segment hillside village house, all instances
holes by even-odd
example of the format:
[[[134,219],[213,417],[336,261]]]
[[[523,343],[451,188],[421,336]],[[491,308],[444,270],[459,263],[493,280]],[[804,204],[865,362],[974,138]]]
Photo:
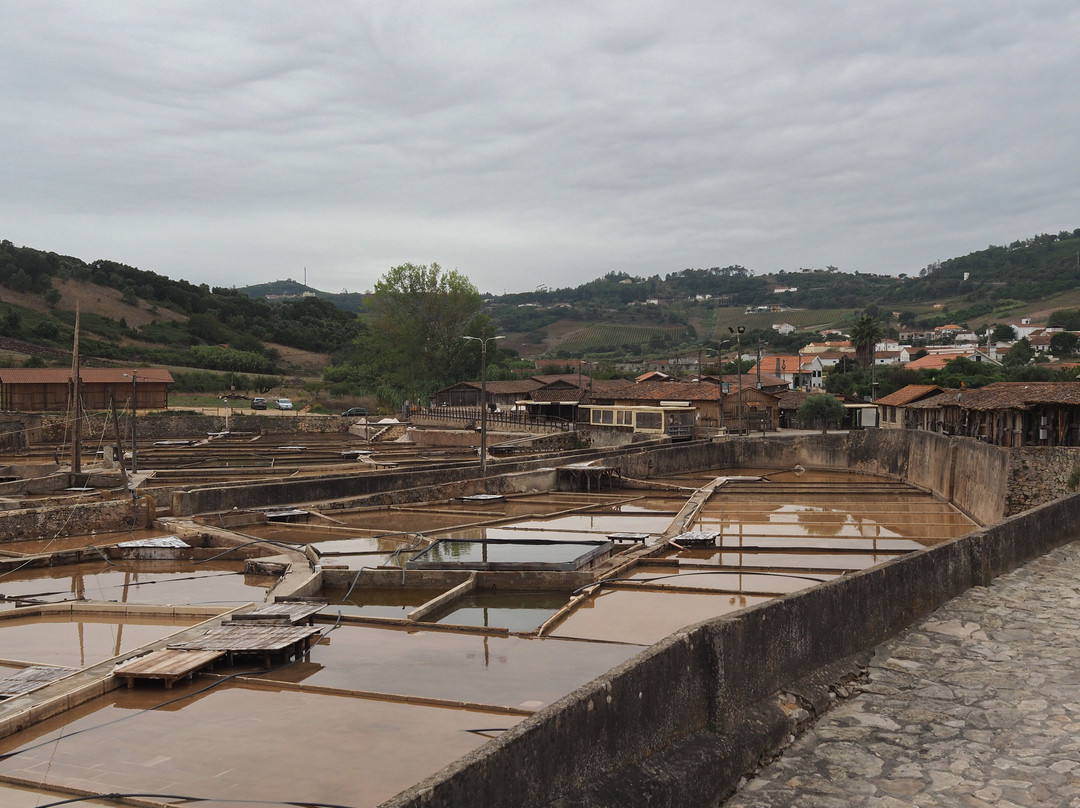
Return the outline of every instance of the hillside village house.
[[[130,406],[133,390],[137,398],[136,409],[168,409],[168,385],[174,381],[169,371],[161,368],[80,368],[80,385],[83,408],[91,410],[104,410],[109,408],[114,397],[117,407]],[[0,368],[0,408],[6,411],[31,412],[65,412],[70,405],[71,395],[72,370],[63,368]]]

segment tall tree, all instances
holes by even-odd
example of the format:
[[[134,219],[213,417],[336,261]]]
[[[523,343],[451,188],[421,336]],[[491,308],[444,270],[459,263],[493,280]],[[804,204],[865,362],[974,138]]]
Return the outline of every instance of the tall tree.
[[[851,341],[856,351],[856,357],[861,367],[868,368],[874,363],[874,348],[883,336],[884,332],[879,322],[868,314],[864,314],[856,322],[851,331]]]
[[[368,331],[361,336],[365,364],[369,364],[382,381],[407,392],[429,392],[452,380],[470,360],[463,337],[480,313],[481,299],[478,290],[465,276],[453,270],[444,270],[436,263],[421,265],[406,263],[391,269],[375,284],[374,293],[365,303],[371,317]]]

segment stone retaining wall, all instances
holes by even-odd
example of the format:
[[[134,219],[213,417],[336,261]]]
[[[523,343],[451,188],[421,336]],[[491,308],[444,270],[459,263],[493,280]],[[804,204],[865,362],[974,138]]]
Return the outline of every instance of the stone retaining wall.
[[[1027,447],[1010,451],[1007,513],[1011,515],[1075,492],[1080,482],[1080,449],[1063,447]]]

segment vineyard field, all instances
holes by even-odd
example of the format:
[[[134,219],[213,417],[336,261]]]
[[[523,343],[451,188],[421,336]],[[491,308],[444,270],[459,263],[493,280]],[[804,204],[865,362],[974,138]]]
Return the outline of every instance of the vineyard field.
[[[566,335],[559,343],[559,349],[577,355],[590,351],[613,350],[625,346],[631,346],[635,349],[648,346],[654,340],[665,342],[681,340],[686,334],[686,329],[682,326],[649,326],[602,324],[595,324]]]

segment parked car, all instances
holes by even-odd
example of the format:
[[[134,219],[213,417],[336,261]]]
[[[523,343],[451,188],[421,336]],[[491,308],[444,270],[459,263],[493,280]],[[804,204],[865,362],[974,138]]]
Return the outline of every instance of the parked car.
[[[293,409],[293,404],[289,398],[278,398],[275,403],[276,408],[280,410],[289,410]]]
[[[254,397],[251,402],[251,408],[254,410],[267,410],[267,402],[265,397]]]
[[[352,417],[367,416],[368,412],[365,407],[352,407],[341,413],[342,417]]]

